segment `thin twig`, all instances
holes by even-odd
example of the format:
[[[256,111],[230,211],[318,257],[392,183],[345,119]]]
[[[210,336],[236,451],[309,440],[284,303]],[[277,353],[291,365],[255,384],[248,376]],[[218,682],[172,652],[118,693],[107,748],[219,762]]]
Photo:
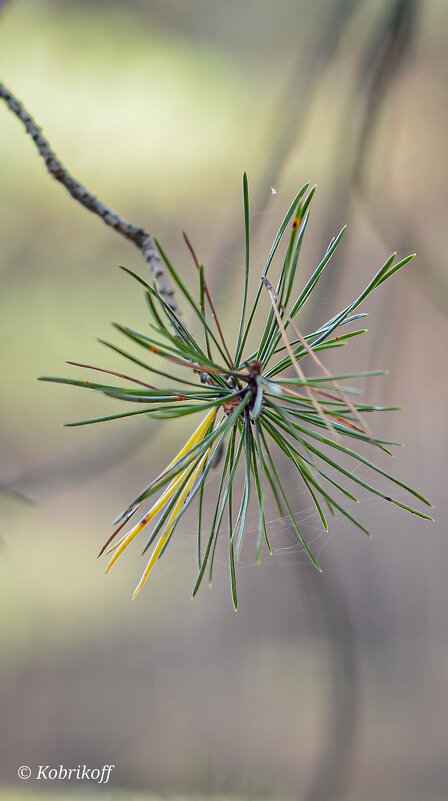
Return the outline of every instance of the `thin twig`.
[[[56,155],[40,129],[23,105],[4,85],[0,82],[0,97],[15,116],[22,122],[26,131],[31,137],[51,176],[62,185],[75,200],[86,209],[100,217],[104,223],[135,244],[140,251],[155,279],[160,293],[169,306],[176,314],[181,315],[174,296],[174,290],[166,274],[151,236],[146,230],[127,221],[102,202],[79,182],[69,174]]]

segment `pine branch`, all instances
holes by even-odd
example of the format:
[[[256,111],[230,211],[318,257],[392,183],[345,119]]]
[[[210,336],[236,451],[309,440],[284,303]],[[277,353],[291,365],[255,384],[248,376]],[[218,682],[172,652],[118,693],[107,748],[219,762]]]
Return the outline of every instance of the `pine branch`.
[[[136,415],[161,420],[206,413],[204,418],[172,461],[128,505],[114,521],[115,529],[102,548],[110,556],[107,573],[134,539],[151,524],[152,530],[141,554],[152,548],[151,555],[133,597],[139,593],[159,558],[165,553],[179,520],[198,495],[200,507],[198,537],[199,568],[193,596],[207,573],[211,577],[222,522],[228,513],[229,554],[232,601],[237,608],[235,562],[239,557],[252,498],[258,507],[257,560],[261,558],[264,540],[271,551],[265,513],[265,491],[269,489],[315,567],[321,570],[291,507],[276,462],[285,456],[311,496],[324,530],[329,530],[322,503],[339,512],[367,535],[368,531],[332,493],[334,489],[356,504],[353,484],[423,519],[433,519],[427,514],[390,495],[340,463],[340,452],[369,468],[426,505],[432,505],[420,493],[369,460],[348,444],[349,438],[391,453],[387,446],[397,444],[373,437],[360,414],[386,409],[349,400],[348,393],[357,393],[357,388],[339,385],[339,381],[363,378],[366,372],[330,374],[314,351],[339,346],[362,331],[339,332],[338,328],[358,318],[357,308],[378,287],[412,259],[412,255],[396,262],[392,253],[358,297],[310,334],[302,336],[294,320],[314,290],[342,235],[334,239],[296,299],[290,302],[302,240],[314,191],[306,184],[296,195],[280,225],[264,267],[263,275],[246,316],[246,289],[243,296],[234,358],[217,319],[214,304],[208,292],[204,268],[188,245],[199,270],[199,299],[195,298],[161,247],[157,247],[174,283],[194,311],[199,327],[188,329],[178,317],[175,336],[169,329],[174,315],[158,292],[132,271],[126,270],[144,288],[151,319],[150,330],[143,334],[117,323],[114,327],[141,349],[165,361],[165,371],[110,343],[100,340],[127,360],[151,372],[149,384],[119,371],[70,362],[79,367],[130,381],[128,387],[82,379],[45,376],[44,380],[88,389],[120,402],[117,409],[100,417],[71,421],[70,426],[103,423]],[[206,548],[201,547],[201,528],[207,515],[203,505],[205,494],[217,488],[207,479],[212,469],[222,474],[209,521]],[[282,239],[289,227],[289,240],[275,288],[266,277]],[[246,275],[249,280],[250,260],[249,196],[247,178],[243,175],[243,199],[246,233]],[[258,323],[261,313],[259,302],[263,284],[275,300],[260,333]],[[324,375],[306,376],[298,362],[311,356]],[[181,366],[205,376],[200,385],[176,376]],[[122,531],[142,506],[151,505],[127,531]],[[153,374],[169,378],[169,386],[152,386]],[[251,338],[258,342],[257,350],[247,352]],[[284,375],[294,366],[297,376]],[[123,410],[123,402],[133,405]]]
[[[56,155],[39,127],[20,101],[0,81],[0,97],[11,111],[22,123],[26,131],[31,137],[50,175],[66,189],[73,199],[89,211],[101,218],[106,225],[112,228],[125,238],[134,243],[139,250],[156,280],[159,292],[163,299],[176,314],[180,316],[180,310],[175,299],[174,289],[171,284],[151,236],[144,228],[134,225],[126,220],[102,202],[68,172]]]

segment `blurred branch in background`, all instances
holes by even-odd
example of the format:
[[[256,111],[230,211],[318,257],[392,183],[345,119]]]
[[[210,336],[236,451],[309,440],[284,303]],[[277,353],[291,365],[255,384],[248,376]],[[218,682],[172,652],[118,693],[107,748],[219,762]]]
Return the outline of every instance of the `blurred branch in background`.
[[[370,157],[376,131],[389,96],[411,51],[416,37],[421,10],[419,0],[396,0],[373,35],[361,74],[362,78],[358,88],[359,93],[364,99],[364,116],[362,121],[353,175],[353,189],[361,200],[372,224],[387,245],[392,241],[401,249],[405,250],[411,246],[419,253],[420,270],[417,277],[422,288],[446,314],[448,307],[448,281],[446,273],[436,267],[436,257],[427,252],[431,243],[418,241],[418,228],[415,223],[416,204],[412,204],[412,213],[400,212],[396,202],[387,199],[388,180],[376,180],[374,187],[369,173]],[[376,188],[381,182],[381,202]]]
[[[338,214],[344,203],[348,207],[351,202],[361,200],[366,214],[377,233],[387,246],[401,251],[418,250],[420,270],[414,276],[420,283],[422,290],[431,297],[432,301],[446,312],[448,301],[448,286],[446,272],[437,268],[437,257],[429,252],[432,243],[420,241],[416,221],[418,207],[414,202],[409,210],[400,212],[396,201],[387,195],[389,184],[386,165],[383,176],[378,177],[378,167],[375,168],[375,181],[371,174],[372,156],[376,136],[389,99],[411,57],[418,31],[422,10],[420,0],[395,0],[380,16],[377,25],[373,30],[364,52],[352,107],[358,110],[359,120],[357,133],[354,128],[355,115],[351,118],[353,142],[352,148],[347,148],[345,130],[339,147],[337,160],[342,166],[341,175],[346,177],[338,185]],[[336,282],[341,280],[341,271],[335,270],[325,278],[330,282],[332,291],[336,289]]]
[[[313,575],[307,576],[314,589],[322,611],[323,628],[327,633],[331,666],[332,688],[331,713],[320,759],[305,801],[326,801],[343,795],[356,737],[358,718],[358,665],[354,634],[350,615],[343,593],[343,585],[332,573],[336,565],[326,573],[325,582],[317,583]],[[341,181],[337,181],[337,202],[333,205],[339,216],[345,205],[348,218],[353,189],[360,190],[369,159],[371,145],[382,110],[408,56],[416,33],[419,0],[395,0],[374,29],[363,55],[363,62],[353,107],[362,111],[355,148],[347,147],[347,130],[343,131],[336,161],[340,166]],[[324,276],[325,293],[331,295],[337,291],[337,285],[343,280],[344,272],[340,264]],[[410,247],[409,241],[400,236],[400,248]],[[385,204],[382,192],[382,208],[390,214],[390,204]],[[331,229],[334,213],[332,208],[328,223]],[[353,131],[355,115],[350,115],[349,120]],[[397,229],[395,224],[392,231],[396,240]]]
[[[253,230],[262,218],[262,212],[266,209],[270,195],[264,190],[270,185],[274,185],[281,180],[282,175],[292,150],[296,147],[309,114],[310,107],[314,99],[320,79],[334,57],[342,35],[353,12],[358,7],[358,0],[341,0],[330,7],[325,6],[326,16],[323,20],[319,9],[319,20],[316,26],[317,34],[306,58],[300,51],[289,80],[272,114],[269,129],[264,137],[268,143],[266,161],[263,172],[258,180],[258,189],[255,194],[263,198],[255,210]]]
[[[334,197],[330,205],[326,224],[329,231],[351,217],[351,205],[358,198],[361,185],[365,183],[365,177],[370,159],[374,135],[379,124],[381,113],[410,54],[417,29],[419,0],[394,0],[384,9],[379,7],[379,17],[368,38],[360,58],[359,78],[354,85],[346,116],[347,121],[341,130],[334,160],[337,170],[334,180]],[[342,263],[338,263],[335,268],[324,277],[322,288],[325,295],[334,296],[345,277]],[[415,241],[405,243],[394,225],[392,249],[401,251],[409,247],[415,251]],[[381,184],[381,207],[390,214],[394,203],[388,203],[384,193],[386,181]],[[340,262],[341,256],[336,254]]]
[[[8,491],[33,503],[40,502],[78,484],[85,484],[99,476],[103,472],[108,472],[145,446],[154,432],[149,426],[145,434],[140,428],[130,434],[128,429],[119,435],[109,435],[99,449],[97,443],[93,442],[90,447],[83,446],[73,449],[61,451],[23,471],[15,478],[2,486]]]
[[[337,200],[332,207],[327,224],[331,231],[335,224],[333,217],[345,212],[348,217],[354,189],[360,191],[369,160],[371,145],[383,108],[411,51],[418,23],[419,0],[395,0],[382,14],[367,43],[352,105],[358,112],[349,116],[349,131],[344,127],[335,161],[338,165]],[[314,575],[306,575],[315,604],[310,601],[310,608],[319,609],[315,626],[327,639],[331,669],[331,700],[328,706],[329,716],[316,771],[304,797],[308,801],[324,801],[342,795],[356,738],[358,698],[358,668],[353,628],[341,585],[330,579],[328,572],[323,583]],[[267,139],[273,143],[259,185],[261,189],[257,193],[262,199],[257,208],[253,227],[260,225],[270,197],[265,188],[279,181],[292,150],[297,147],[319,80],[332,58],[354,10],[358,8],[358,3],[349,1],[340,3],[328,14],[327,21],[319,27],[319,34],[307,62],[303,64],[302,53],[297,61],[285,91],[272,116],[271,133]],[[337,291],[337,284],[343,280],[342,264],[326,274],[323,283],[325,293],[330,296]],[[409,248],[410,238],[400,235],[400,248]],[[353,145],[347,148],[347,139],[352,136]],[[397,223],[394,219],[392,223],[395,237]]]
[[[0,482],[0,496],[9,496],[21,502],[28,504],[34,504],[33,500],[22,493],[2,482]]]
[[[357,732],[358,686],[358,666],[353,629],[349,612],[340,587],[326,575],[325,581],[319,581],[311,572],[304,575],[310,592],[306,594],[313,614],[315,627],[327,640],[331,680],[327,724],[316,766],[307,788],[302,790],[304,801],[328,801],[343,794]],[[272,144],[254,196],[261,198],[253,215],[253,233],[260,227],[269,199],[266,188],[279,182],[292,150],[297,147],[304,126],[307,120],[319,81],[332,59],[350,18],[358,3],[354,0],[343,0],[333,6],[324,21],[317,26],[317,35],[307,59],[300,53],[286,87],[272,114],[270,132],[265,138]],[[215,289],[220,293],[219,283],[228,281],[219,271],[214,281],[219,284]],[[224,246],[217,252],[222,254],[229,246],[229,233]],[[235,240],[233,248],[238,247]]]
[[[319,18],[314,28],[316,32],[315,40],[310,44],[307,56],[300,49],[289,78],[277,103],[271,114],[268,129],[263,136],[266,142],[266,156],[262,171],[253,194],[253,213],[252,232],[255,237],[264,219],[263,214],[267,208],[271,197],[267,187],[276,185],[281,179],[291,153],[297,146],[306,123],[317,91],[319,82],[334,56],[343,33],[353,12],[358,7],[358,0],[340,0],[329,9],[325,7],[326,16],[322,21],[320,8],[316,9]],[[238,248],[239,239],[234,236],[233,229],[225,234],[224,241],[218,245],[216,259],[220,262],[224,253]],[[228,281],[228,276],[217,270],[214,280],[214,291],[219,295]]]
[[[358,104],[364,109],[360,127],[359,139],[353,167],[353,182],[355,186],[362,182],[368,163],[370,149],[384,105],[406,61],[409,57],[416,35],[419,17],[420,0],[394,0],[374,30],[364,53],[360,70],[360,79],[358,83]]]
[[[324,581],[316,580],[316,576],[310,571],[300,577],[305,579],[308,592],[304,595],[309,599],[309,608],[315,616],[316,629],[326,640],[328,648],[330,692],[327,725],[322,737],[322,745],[310,783],[302,795],[303,801],[332,801],[336,798],[343,798],[347,787],[359,723],[359,666],[355,634],[349,609],[343,590],[343,585],[333,567],[326,572]]]

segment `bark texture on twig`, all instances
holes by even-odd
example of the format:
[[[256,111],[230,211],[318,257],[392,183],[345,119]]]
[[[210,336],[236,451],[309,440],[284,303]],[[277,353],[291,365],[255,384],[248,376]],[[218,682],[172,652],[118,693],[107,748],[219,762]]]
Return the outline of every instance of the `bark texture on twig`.
[[[20,101],[15,97],[13,93],[0,82],[0,97],[15,116],[22,122],[26,131],[31,137],[51,176],[62,185],[77,202],[85,208],[100,217],[104,223],[135,244],[140,251],[155,279],[160,293],[171,309],[180,315],[180,311],[174,296],[174,290],[167,276],[156,248],[151,236],[146,230],[127,221],[109,207],[103,203],[68,172],[56,155],[39,127]]]

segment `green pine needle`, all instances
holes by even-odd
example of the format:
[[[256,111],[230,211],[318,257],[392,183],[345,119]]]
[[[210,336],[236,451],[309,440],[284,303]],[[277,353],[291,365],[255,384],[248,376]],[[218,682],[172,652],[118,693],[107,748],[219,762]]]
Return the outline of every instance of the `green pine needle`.
[[[355,300],[308,335],[297,329],[299,313],[312,293],[341,240],[345,228],[332,240],[316,269],[294,299],[294,288],[299,257],[314,189],[306,185],[298,192],[280,225],[262,274],[258,276],[250,311],[250,211],[247,175],[243,175],[243,196],[245,254],[244,285],[236,341],[226,341],[207,284],[206,273],[185,233],[184,238],[199,273],[190,290],[160,246],[158,251],[175,285],[194,312],[199,325],[191,332],[152,285],[125,267],[121,268],[143,286],[150,316],[150,333],[142,334],[127,326],[116,324],[117,331],[149,355],[148,362],[105,340],[99,341],[129,362],[143,368],[160,387],[118,372],[75,362],[69,364],[121,379],[123,386],[66,378],[45,377],[40,379],[87,388],[114,400],[134,404],[132,409],[69,423],[76,426],[143,414],[156,420],[201,413],[206,415],[166,469],[137,496],[115,521],[117,527],[100,552],[110,554],[107,572],[134,538],[154,520],[155,524],[142,552],[152,551],[134,596],[139,592],[159,558],[163,555],[183,514],[198,495],[197,576],[192,595],[196,595],[206,571],[211,583],[219,533],[225,520],[228,534],[230,582],[233,605],[237,608],[236,562],[241,552],[251,501],[256,505],[258,519],[255,556],[259,562],[265,547],[271,553],[266,509],[269,500],[274,501],[285,524],[289,524],[315,567],[322,570],[297,522],[282,479],[280,458],[288,461],[310,496],[324,530],[329,530],[321,499],[333,515],[336,509],[363,532],[370,534],[330,492],[330,487],[354,504],[359,501],[346,485],[354,485],[424,519],[433,519],[427,514],[383,492],[337,459],[340,453],[385,478],[427,506],[432,504],[422,495],[344,443],[354,439],[388,452],[390,443],[374,436],[364,421],[364,415],[393,409],[350,400],[361,392],[356,386],[341,386],[339,382],[384,374],[380,370],[330,374],[316,355],[318,351],[347,345],[352,338],[366,333],[366,329],[339,330],[366,315],[356,310],[378,286],[407,264],[414,256],[397,261],[393,253]],[[288,238],[274,286],[265,276],[275,263],[281,240]],[[158,497],[137,523],[121,533],[138,510],[154,495]],[[260,335],[259,299],[264,292],[271,303]],[[209,520],[205,501],[209,492],[215,495]],[[221,473],[218,485],[209,482],[210,471]],[[302,360],[318,374],[307,376],[301,366]],[[204,548],[201,531],[209,532]]]

